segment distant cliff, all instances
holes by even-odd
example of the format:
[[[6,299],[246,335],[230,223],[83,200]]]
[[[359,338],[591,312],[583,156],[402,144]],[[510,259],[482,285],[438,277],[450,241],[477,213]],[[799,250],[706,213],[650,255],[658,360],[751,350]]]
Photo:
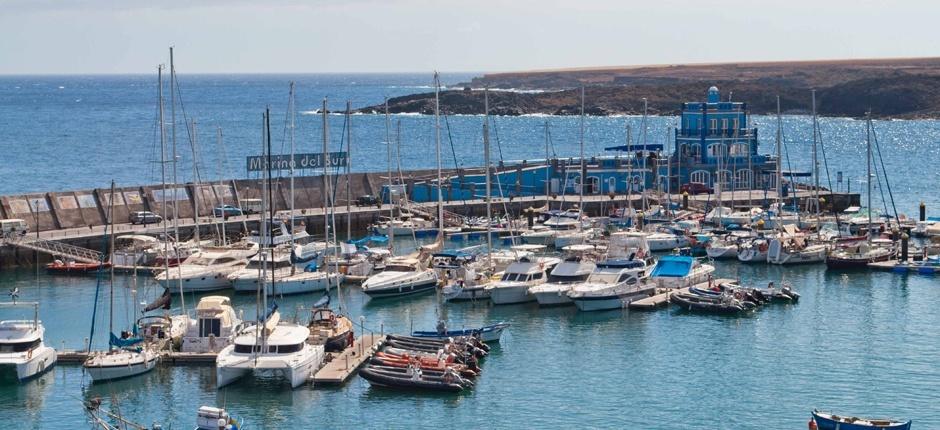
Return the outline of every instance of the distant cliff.
[[[786,112],[809,112],[811,89],[816,89],[817,109],[820,115],[862,117],[870,107],[875,117],[910,118],[940,118],[940,58],[917,59],[752,63],[568,70],[495,74],[485,75],[441,93],[441,112],[448,114],[482,114],[484,109],[483,87],[489,87],[490,113],[496,115],[549,114],[560,115],[577,115],[580,110],[580,87],[585,86],[585,110],[588,115],[643,114],[643,98],[647,100],[650,114],[678,114],[682,102],[703,100],[707,87],[717,85],[724,99],[747,102],[751,113],[762,114],[776,112],[776,96],[780,96],[782,110]],[[434,103],[433,93],[423,93],[389,99],[389,108],[392,113],[433,113]],[[358,111],[382,113],[384,106],[369,106]]]

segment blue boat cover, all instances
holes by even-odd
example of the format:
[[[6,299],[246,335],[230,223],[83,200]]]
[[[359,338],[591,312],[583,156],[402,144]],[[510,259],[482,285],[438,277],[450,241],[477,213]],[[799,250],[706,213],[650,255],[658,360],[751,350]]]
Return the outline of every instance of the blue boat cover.
[[[122,348],[129,347],[139,343],[143,342],[144,339],[138,336],[138,330],[135,324],[132,330],[132,337],[126,338],[120,338],[113,333],[110,333],[110,337],[109,341],[110,345],[115,347]]]
[[[692,268],[695,260],[690,256],[683,256],[669,255],[659,259],[651,275],[653,277],[683,277],[688,275]]]

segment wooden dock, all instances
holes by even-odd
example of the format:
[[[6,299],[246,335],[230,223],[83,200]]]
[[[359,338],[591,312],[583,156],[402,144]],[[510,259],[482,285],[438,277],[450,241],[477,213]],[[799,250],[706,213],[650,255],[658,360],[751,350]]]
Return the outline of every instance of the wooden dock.
[[[669,303],[669,297],[675,290],[670,289],[665,289],[665,290],[653,296],[652,296],[629,303],[629,309],[648,310],[653,310],[665,306]],[[688,292],[690,288],[683,288],[675,291],[682,292]]]
[[[360,337],[354,341],[353,345],[342,352],[337,354],[330,354],[328,358],[330,361],[325,364],[313,377],[314,383],[339,384],[344,382],[354,373],[367,361],[371,358],[374,354],[386,341],[386,336],[382,335],[367,334]]]
[[[668,305],[669,301],[670,295],[674,293],[688,293],[691,288],[687,287],[676,290],[670,289],[664,289],[656,295],[629,303],[629,309],[646,310],[653,310]],[[709,285],[719,285],[724,283],[737,282],[729,278],[721,278],[719,279],[714,279],[710,282],[705,282],[694,285],[694,287],[705,289],[709,288]]]
[[[197,353],[175,352],[161,352],[160,363],[171,366],[194,365],[214,366],[217,354],[213,353]],[[57,362],[60,364],[71,364],[80,365],[87,359],[90,354],[84,351],[68,350],[57,351]]]

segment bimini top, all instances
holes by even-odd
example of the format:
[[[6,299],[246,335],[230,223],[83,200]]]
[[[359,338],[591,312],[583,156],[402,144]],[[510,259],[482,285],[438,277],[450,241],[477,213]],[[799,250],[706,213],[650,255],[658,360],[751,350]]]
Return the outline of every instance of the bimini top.
[[[653,277],[685,277],[690,273],[694,264],[694,258],[690,256],[668,255],[659,259],[651,275]]]

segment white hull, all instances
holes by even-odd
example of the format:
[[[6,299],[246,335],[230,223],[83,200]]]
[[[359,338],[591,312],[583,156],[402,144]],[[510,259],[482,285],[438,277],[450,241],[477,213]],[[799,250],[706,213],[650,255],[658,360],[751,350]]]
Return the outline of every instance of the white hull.
[[[92,380],[96,382],[125,378],[145,373],[153,369],[158,361],[159,356],[146,350],[142,352],[121,351],[110,355],[103,353],[97,356],[92,356],[84,365]]]
[[[793,253],[782,252],[774,258],[768,257],[768,262],[779,265],[800,264],[820,263],[825,261],[826,255],[826,250],[824,248],[820,250],[806,250]]]
[[[706,253],[710,258],[715,259],[732,259],[737,258],[738,254],[738,248],[736,245],[726,246],[711,246],[706,249]]]
[[[486,290],[485,285],[477,285],[473,286],[464,286],[459,293],[446,299],[449,301],[464,301],[487,300],[490,298],[490,290]],[[445,290],[444,292],[445,296],[447,293]]]
[[[260,274],[258,270],[242,269],[228,276],[232,288],[238,292],[256,292],[258,288]],[[291,275],[291,267],[275,269],[274,278],[276,279]],[[271,269],[268,269],[267,276],[268,281],[270,281],[271,275]],[[296,269],[294,273],[300,273],[303,269]]]
[[[50,369],[55,365],[57,357],[54,349],[50,347],[41,346],[34,349],[30,352],[3,354],[0,358],[0,368],[5,373],[15,373],[17,379],[23,381],[39,375]]]
[[[265,285],[267,295],[272,295],[276,296],[308,293],[321,291],[325,291],[328,285],[332,288],[338,287],[343,280],[344,276],[338,273],[331,273],[328,275],[322,272],[303,272],[292,276],[280,279],[276,279],[273,285],[269,283]]]
[[[217,388],[222,388],[250,374],[271,372],[282,376],[290,383],[292,388],[296,388],[306,383],[322,363],[325,354],[323,345],[317,346],[306,344],[303,350],[292,354],[270,354],[258,355],[234,353],[234,346],[229,346],[218,355],[216,366]]]
[[[653,236],[646,239],[650,250],[656,252],[673,250],[677,248],[689,246],[689,238],[682,236],[669,235],[669,237],[659,237]]]
[[[554,247],[559,250],[565,247],[572,245],[576,245],[585,243],[590,235],[586,232],[573,232],[575,233],[560,234],[554,238]]]
[[[573,303],[571,299],[568,296],[568,291],[570,291],[570,285],[566,285],[565,288],[558,287],[548,291],[530,291],[530,294],[535,297],[540,306],[550,306],[569,305]]]
[[[648,297],[655,292],[655,287],[650,284],[642,284],[645,286],[638,288],[634,287],[624,292],[624,287],[617,287],[610,289],[606,289],[606,293],[602,291],[584,294],[573,298],[574,303],[580,311],[594,311],[611,310],[625,308],[634,301]]]
[[[747,248],[738,253],[737,258],[739,261],[749,263],[754,263],[758,262],[765,263],[767,262],[767,252],[765,251],[762,252],[756,249],[752,248]]]
[[[528,285],[519,285],[517,286],[498,286],[500,287],[490,289],[490,300],[495,304],[511,304],[531,302],[536,300],[535,297],[528,293]]]
[[[196,276],[183,278],[181,287],[178,278],[174,277],[172,273],[175,268],[170,268],[171,275],[169,279],[163,278],[155,278],[160,285],[169,290],[171,294],[179,294],[182,289],[182,293],[191,293],[206,292],[222,290],[232,288],[228,276],[233,270],[227,270],[201,274]]]
[[[550,246],[554,244],[556,239],[557,232],[553,231],[543,231],[545,232],[528,233],[524,233],[521,235],[523,242],[527,244],[542,245]]]

